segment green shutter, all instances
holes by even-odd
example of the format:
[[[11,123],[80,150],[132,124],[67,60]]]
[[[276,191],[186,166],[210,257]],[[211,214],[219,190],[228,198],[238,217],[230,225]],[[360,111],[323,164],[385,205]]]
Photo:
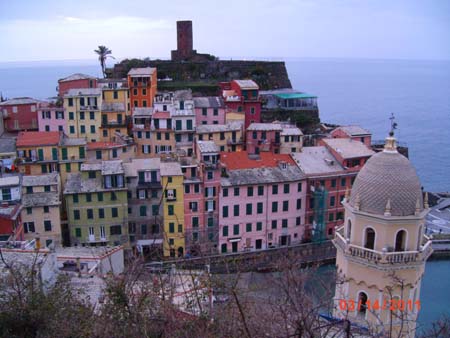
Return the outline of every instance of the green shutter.
[[[80,159],[84,159],[85,157],[85,148],[83,147],[79,147],[79,155]]]
[[[67,153],[67,148],[62,148],[62,160],[67,160],[68,156]]]
[[[38,159],[41,161],[45,160],[44,159],[44,154],[43,149],[38,149]]]
[[[54,160],[58,160],[58,149],[56,148],[52,148],[52,159]]]

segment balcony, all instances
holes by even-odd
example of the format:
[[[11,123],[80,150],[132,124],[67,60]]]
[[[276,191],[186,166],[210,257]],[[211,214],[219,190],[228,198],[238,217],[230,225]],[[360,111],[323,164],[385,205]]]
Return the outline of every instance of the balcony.
[[[343,235],[343,226],[336,231],[336,235],[333,241],[336,247],[341,249],[345,256],[354,261],[365,264],[381,268],[388,268],[397,265],[418,265],[425,261],[432,253],[431,241],[425,234],[422,239],[423,244],[418,251],[387,252],[374,250],[348,243],[348,242]]]
[[[116,128],[121,127],[125,127],[127,126],[127,122],[122,120],[120,121],[102,121],[102,127],[114,127]]]
[[[85,106],[80,106],[80,111],[88,111],[99,110],[98,106],[96,105],[83,105]]]
[[[229,138],[227,140],[227,144],[230,145],[234,145],[243,144],[243,139],[242,137],[238,139],[237,138],[233,139]]]
[[[101,237],[93,235],[89,235],[86,239],[86,243],[99,243],[108,242],[108,239],[105,237]]]
[[[145,181],[139,180],[138,183],[138,188],[144,188],[161,189],[162,187],[162,186],[160,181]]]

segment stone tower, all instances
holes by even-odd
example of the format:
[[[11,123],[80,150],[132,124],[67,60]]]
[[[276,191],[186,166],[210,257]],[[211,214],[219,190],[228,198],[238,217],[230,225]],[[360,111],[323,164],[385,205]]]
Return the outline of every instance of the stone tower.
[[[171,51],[172,61],[180,61],[188,59],[197,53],[193,48],[193,40],[192,21],[188,20],[189,21],[177,21],[177,50]]]
[[[431,242],[424,234],[425,217],[429,209],[427,197],[423,198],[420,182],[414,169],[407,158],[398,153],[395,139],[392,132],[386,139],[384,150],[371,157],[357,176],[352,189],[351,196],[347,193],[343,203],[345,210],[345,221],[343,226],[336,231],[336,236],[333,242],[337,249],[336,265],[337,269],[337,278],[334,302],[334,316],[349,320],[355,330],[364,327],[383,336],[402,337],[414,338],[417,316],[420,309],[420,288],[426,260],[432,253]]]

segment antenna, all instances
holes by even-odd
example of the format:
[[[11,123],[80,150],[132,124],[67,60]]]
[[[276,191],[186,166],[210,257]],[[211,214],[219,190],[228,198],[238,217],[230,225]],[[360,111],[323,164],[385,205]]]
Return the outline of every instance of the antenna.
[[[394,136],[394,130],[397,129],[398,124],[397,123],[396,121],[395,123],[395,118],[394,113],[391,113],[391,117],[389,119],[391,122],[391,129],[389,133],[389,134],[391,137]]]

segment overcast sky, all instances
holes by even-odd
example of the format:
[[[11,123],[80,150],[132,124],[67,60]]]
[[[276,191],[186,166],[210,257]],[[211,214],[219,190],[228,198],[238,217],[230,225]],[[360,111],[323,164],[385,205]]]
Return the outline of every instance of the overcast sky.
[[[412,59],[450,59],[450,0],[236,0],[217,1],[213,0],[157,0],[73,0],[0,0],[0,61],[58,60],[63,59],[96,59],[93,50],[100,44],[108,46],[116,57],[170,57],[170,50],[176,49],[176,20],[193,20],[194,46],[197,51],[209,53],[222,57],[334,57]]]

